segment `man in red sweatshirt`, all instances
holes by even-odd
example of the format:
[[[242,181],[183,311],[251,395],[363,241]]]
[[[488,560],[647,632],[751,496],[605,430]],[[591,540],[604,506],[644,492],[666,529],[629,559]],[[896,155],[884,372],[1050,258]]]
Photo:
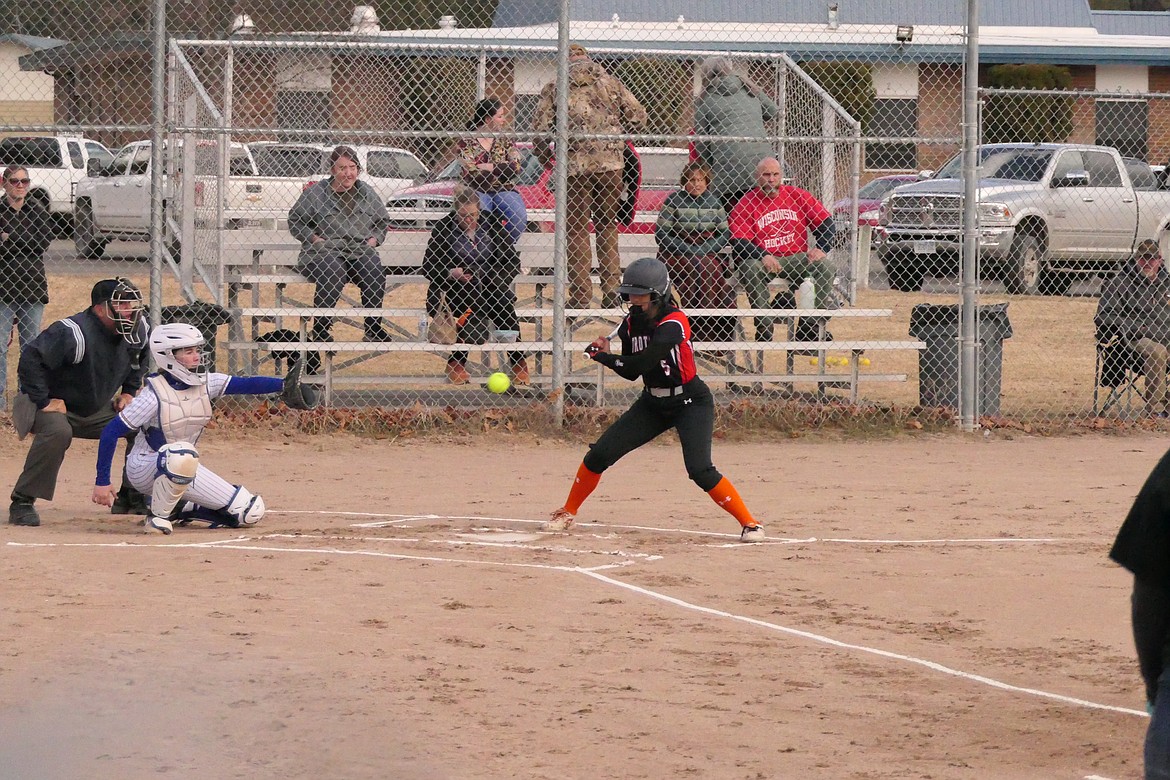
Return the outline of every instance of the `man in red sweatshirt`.
[[[783,276],[795,287],[807,277],[813,280],[817,309],[828,309],[836,270],[826,260],[835,236],[835,225],[830,213],[812,194],[798,187],[782,184],[782,167],[776,158],[766,158],[757,165],[756,173],[757,187],[747,192],[732,209],[729,220],[737,276],[745,291],[752,308],[771,308],[767,285],[774,277]],[[771,341],[773,327],[772,318],[761,317],[756,320],[756,341]],[[817,340],[815,324],[811,329],[803,327],[798,330],[798,340]],[[810,229],[816,243],[809,247]]]

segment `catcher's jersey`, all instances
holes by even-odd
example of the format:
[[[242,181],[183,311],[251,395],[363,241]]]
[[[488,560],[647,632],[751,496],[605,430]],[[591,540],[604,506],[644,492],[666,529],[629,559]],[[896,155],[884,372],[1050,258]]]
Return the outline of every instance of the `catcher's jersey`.
[[[132,452],[141,453],[156,451],[168,442],[168,429],[172,436],[185,435],[185,440],[194,444],[201,434],[208,419],[192,420],[193,425],[185,425],[176,416],[175,398],[160,398],[160,390],[156,388],[156,382],[167,382],[167,378],[160,374],[153,374],[148,378],[142,391],[119,413],[119,417],[126,426],[145,434],[136,436]],[[231,376],[220,373],[208,373],[206,385],[194,386],[201,390],[207,404],[224,394]],[[161,393],[169,396],[165,389]],[[169,410],[163,407],[169,404]]]
[[[646,387],[669,388],[683,386],[697,375],[691,339],[691,328],[686,314],[675,307],[669,307],[662,318],[643,327],[636,326],[627,315],[619,328],[618,335],[621,341],[623,355],[631,355],[645,350],[652,340],[660,341],[665,340],[673,345],[666,357],[646,368],[641,374]]]

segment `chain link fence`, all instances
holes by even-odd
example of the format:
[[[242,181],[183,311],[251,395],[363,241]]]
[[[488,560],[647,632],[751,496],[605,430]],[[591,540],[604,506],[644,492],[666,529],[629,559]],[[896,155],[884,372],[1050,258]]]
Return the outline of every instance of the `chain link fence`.
[[[128,4],[62,13],[54,3],[28,3],[2,41],[8,78],[0,108],[0,162],[28,181],[25,199],[45,216],[48,301],[13,272],[2,279],[0,319],[15,324],[2,396],[13,397],[17,347],[43,325],[86,307],[93,281],[118,274],[151,285],[152,143],[163,142],[162,229],[153,300],[215,335],[215,365],[232,373],[279,373],[301,356],[330,406],[505,407],[544,403],[557,420],[568,406],[623,406],[638,389],[585,357],[585,345],[614,331],[626,311],[616,289],[623,269],[642,256],[666,262],[679,304],[690,318],[697,368],[722,403],[847,410],[894,426],[923,409],[950,420],[959,400],[959,270],[962,242],[963,19],[941,12],[915,27],[839,18],[837,4],[811,6],[790,23],[708,20],[699,5],[611,12],[594,3],[573,3],[565,38],[551,3],[501,2],[357,6],[173,4],[166,8],[161,132],[152,133],[152,9]],[[1161,71],[1073,65],[991,64],[981,68],[978,218],[980,328],[976,398],[986,424],[1156,419],[1164,404],[1167,331],[1165,278],[1134,257],[1141,240],[1163,241],[1170,204],[1162,165],[1170,152]],[[510,378],[506,393],[486,391],[495,372]],[[3,257],[13,269],[36,263],[10,249]],[[11,204],[19,200],[21,183],[4,183]]]

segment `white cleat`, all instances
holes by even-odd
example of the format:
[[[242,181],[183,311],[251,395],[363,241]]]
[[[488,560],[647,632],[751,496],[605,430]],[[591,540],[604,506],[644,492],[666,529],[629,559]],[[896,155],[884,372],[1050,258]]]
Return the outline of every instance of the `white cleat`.
[[[740,541],[746,543],[755,543],[762,542],[765,538],[765,532],[761,525],[752,525],[750,526],[744,526],[741,533]]]
[[[144,525],[144,533],[155,533],[160,532],[165,535],[170,535],[173,531],[173,523],[169,520],[151,515],[146,517]]]
[[[569,529],[573,524],[575,519],[573,515],[564,509],[558,509],[553,514],[550,520],[542,526],[542,530],[547,531],[564,531]]]

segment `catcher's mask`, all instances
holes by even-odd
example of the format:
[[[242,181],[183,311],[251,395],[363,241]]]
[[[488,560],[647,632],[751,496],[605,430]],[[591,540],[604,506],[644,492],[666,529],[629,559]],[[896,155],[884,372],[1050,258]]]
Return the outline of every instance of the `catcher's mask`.
[[[99,281],[91,290],[91,306],[105,305],[108,317],[113,321],[116,330],[128,345],[135,347],[141,347],[146,341],[146,329],[142,323],[144,304],[141,292],[137,286],[127,279],[120,277]]]

